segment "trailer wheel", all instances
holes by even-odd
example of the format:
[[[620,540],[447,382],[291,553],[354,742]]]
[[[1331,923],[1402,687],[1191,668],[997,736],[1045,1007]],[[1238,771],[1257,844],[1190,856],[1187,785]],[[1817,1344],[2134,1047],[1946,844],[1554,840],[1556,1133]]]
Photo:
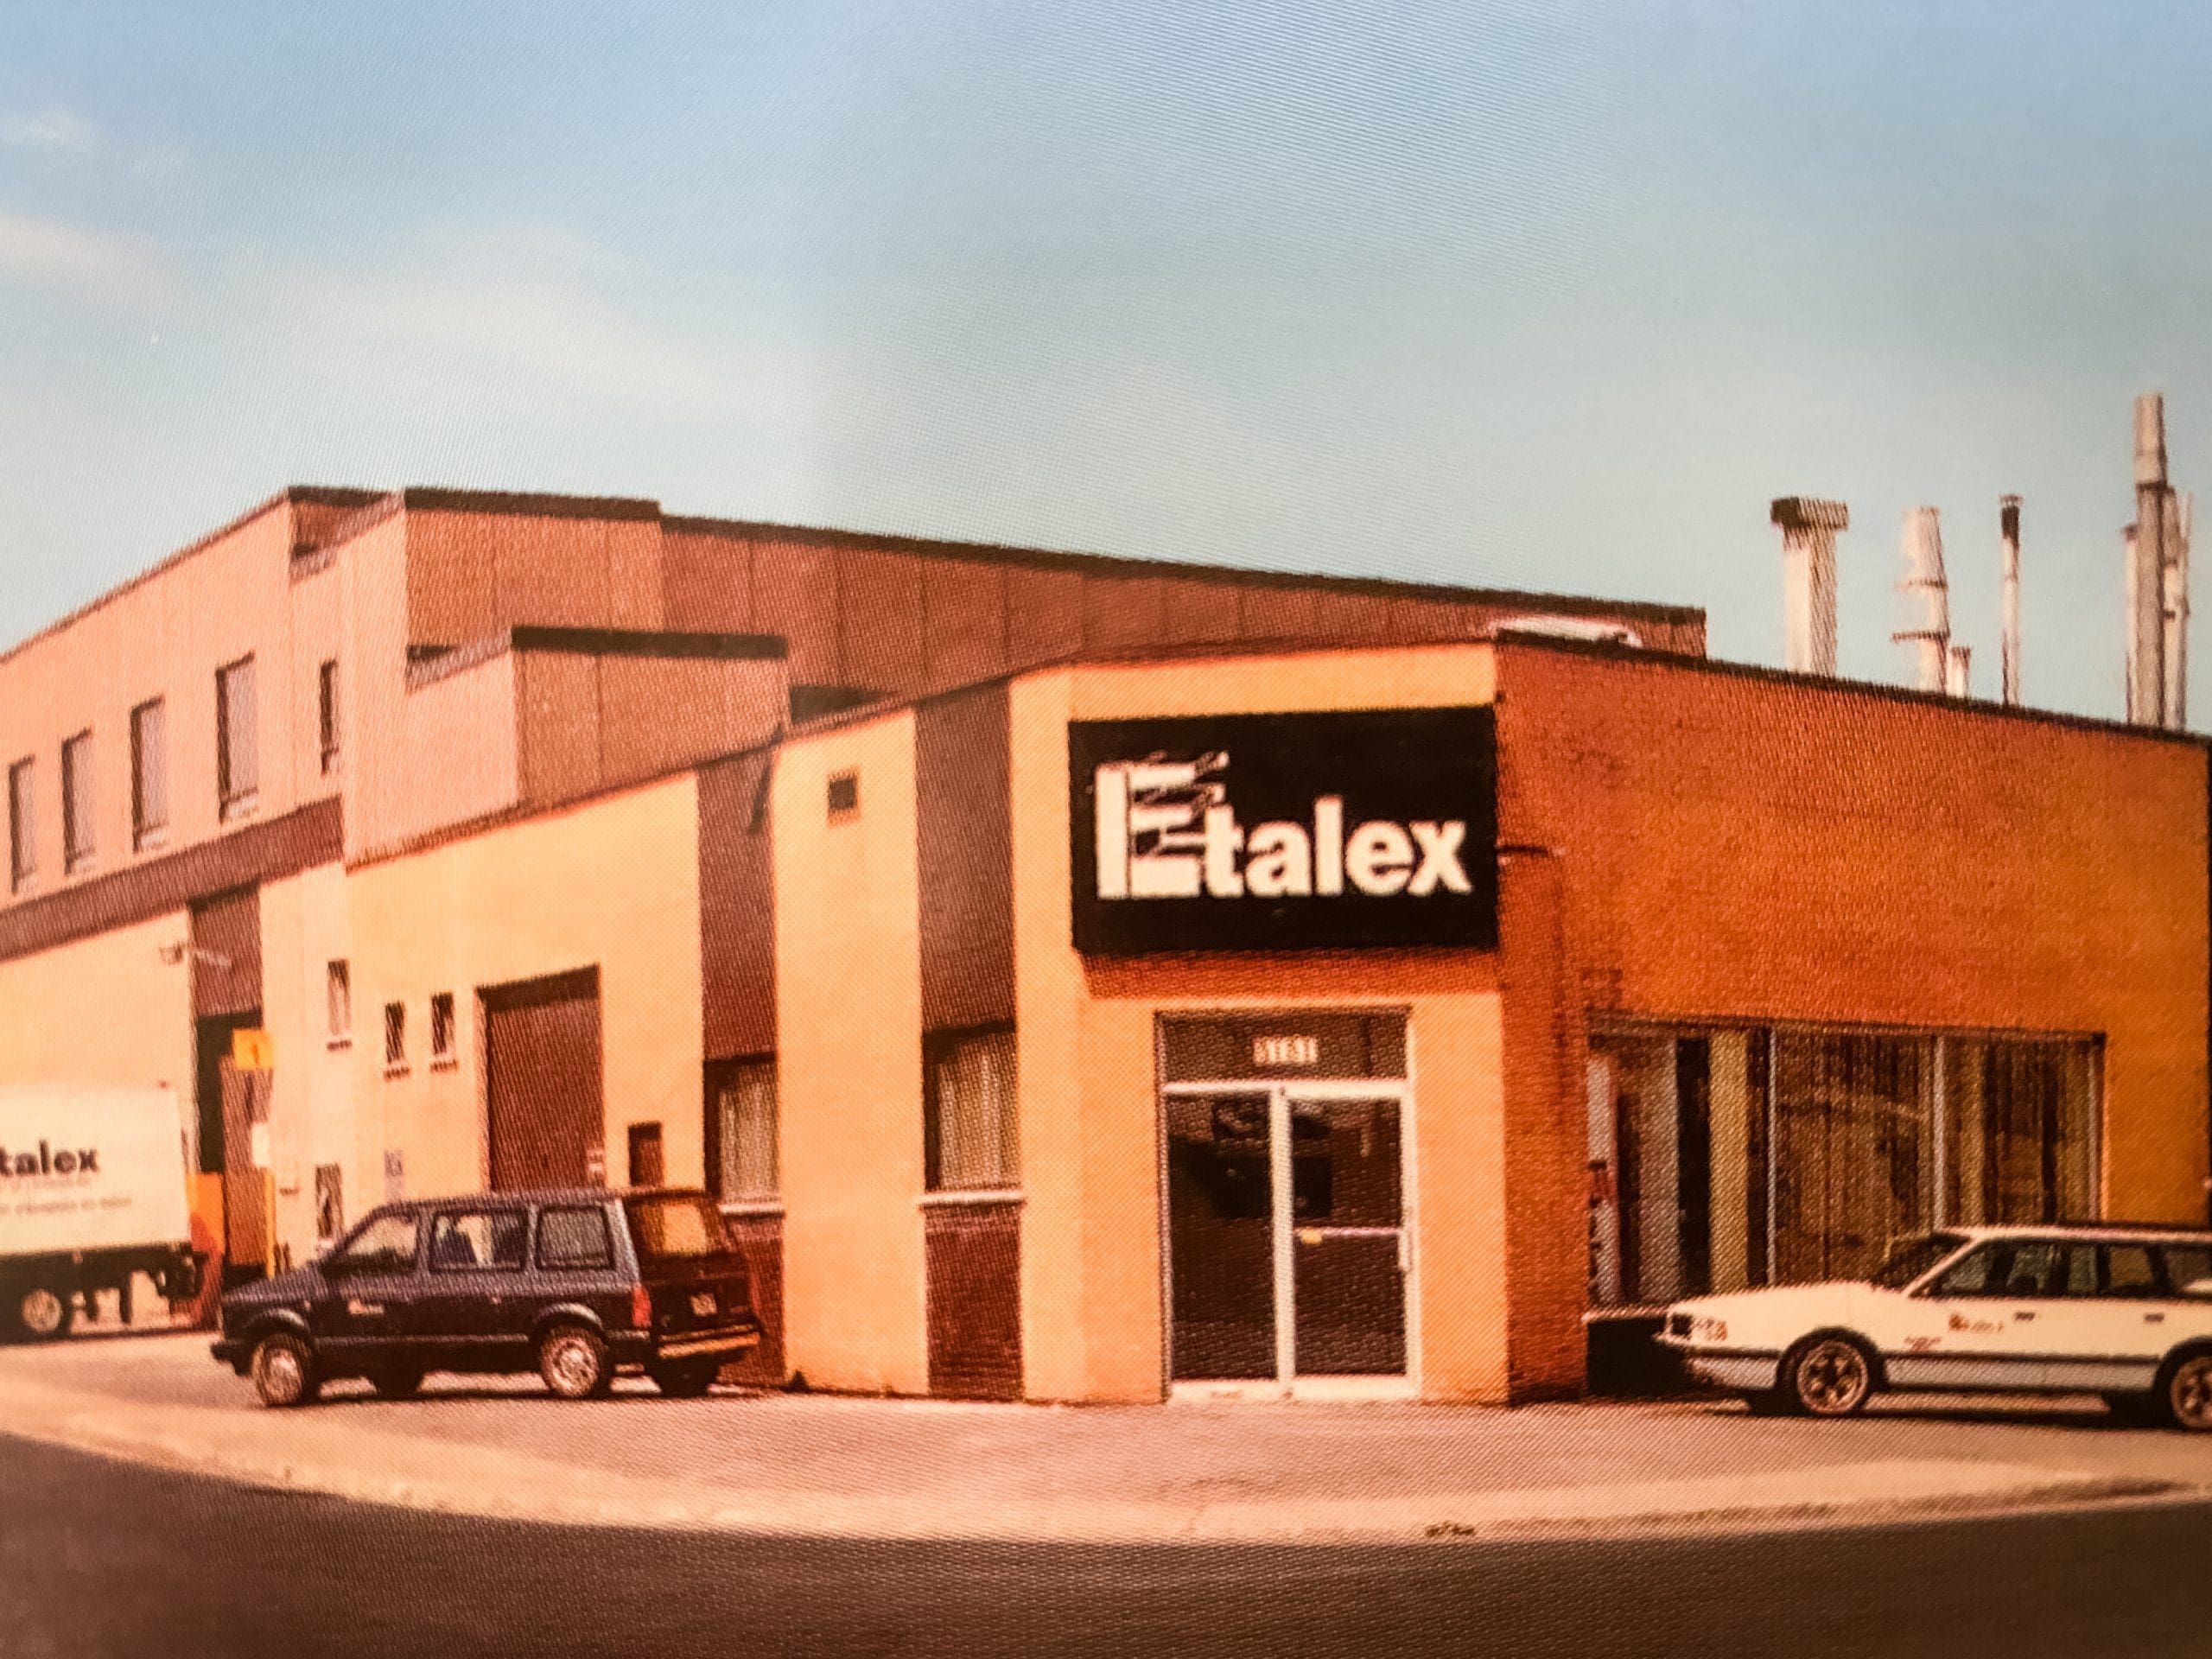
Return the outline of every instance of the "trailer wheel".
[[[16,1327],[27,1339],[35,1342],[54,1341],[67,1334],[73,1319],[73,1299],[68,1294],[41,1282],[21,1287],[15,1292],[12,1310]]]

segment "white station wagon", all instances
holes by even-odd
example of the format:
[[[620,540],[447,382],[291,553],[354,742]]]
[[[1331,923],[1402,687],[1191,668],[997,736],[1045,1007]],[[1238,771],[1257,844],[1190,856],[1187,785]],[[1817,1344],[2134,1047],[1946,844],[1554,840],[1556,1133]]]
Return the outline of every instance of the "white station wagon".
[[[1661,1340],[1682,1354],[1687,1370],[1700,1382],[1742,1395],[1755,1411],[1849,1416],[1879,1390],[2101,1394],[2115,1413],[2130,1420],[2212,1432],[2212,1231],[2113,1224],[1955,1228],[1915,1236],[1898,1243],[1869,1280],[1727,1292],[1670,1306]]]

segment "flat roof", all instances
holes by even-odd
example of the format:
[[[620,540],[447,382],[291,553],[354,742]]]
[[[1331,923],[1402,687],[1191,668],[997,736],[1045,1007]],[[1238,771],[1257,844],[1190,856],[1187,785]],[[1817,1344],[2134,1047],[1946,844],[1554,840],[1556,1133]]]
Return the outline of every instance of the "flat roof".
[[[1681,624],[1702,623],[1706,612],[1700,607],[1244,566],[1103,554],[778,523],[666,514],[656,499],[476,490],[419,485],[389,490],[291,484],[0,652],[0,665],[279,507],[296,503],[353,510],[292,550],[296,555],[333,549],[405,510],[657,522],[666,531],[746,540],[777,539],[838,547],[1127,577],[1188,578],[1271,588],[1308,588],[1344,594],[1447,600],[1578,615],[1605,614]]]

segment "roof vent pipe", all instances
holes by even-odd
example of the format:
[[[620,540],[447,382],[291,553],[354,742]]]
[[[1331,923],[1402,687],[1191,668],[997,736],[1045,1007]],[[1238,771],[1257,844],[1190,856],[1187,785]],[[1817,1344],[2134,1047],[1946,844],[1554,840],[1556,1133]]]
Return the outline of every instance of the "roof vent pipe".
[[[2005,705],[2017,706],[2021,702],[2020,669],[2020,496],[2010,494],[2000,497],[2000,660],[2001,700]]]
[[[1947,645],[1945,694],[1955,698],[1964,699],[1970,696],[1970,667],[1971,648],[1965,645],[1953,643]]]
[[[1916,683],[1919,690],[1941,694],[1948,688],[1950,672],[1948,651],[1949,626],[1948,596],[1938,510],[1929,505],[1909,509],[1904,515],[1902,536],[1905,575],[1897,586],[1906,602],[1907,626],[1893,635],[1893,642],[1907,645],[1914,652]]]
[[[1836,671],[1838,628],[1835,533],[1849,528],[1848,509],[1843,502],[1794,497],[1777,499],[1770,503],[1770,522],[1783,529],[1783,543],[1784,667],[1791,671],[1833,677]]]

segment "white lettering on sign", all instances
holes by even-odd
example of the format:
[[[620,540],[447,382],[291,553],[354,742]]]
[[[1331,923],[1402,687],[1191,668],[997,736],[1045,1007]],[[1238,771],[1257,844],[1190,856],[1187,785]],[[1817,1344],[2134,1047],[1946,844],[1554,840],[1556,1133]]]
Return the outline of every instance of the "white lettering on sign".
[[[1319,1038],[1310,1033],[1260,1034],[1252,1039],[1252,1061],[1256,1068],[1310,1068],[1319,1065]]]
[[[1462,861],[1466,821],[1365,820],[1346,832],[1344,799],[1336,794],[1316,797],[1308,822],[1265,822],[1246,830],[1228,798],[1229,753],[1222,750],[1187,762],[1117,762],[1096,767],[1094,780],[1096,895],[1101,899],[1340,897],[1350,887],[1365,896],[1424,898],[1439,892],[1467,894],[1472,887]]]

